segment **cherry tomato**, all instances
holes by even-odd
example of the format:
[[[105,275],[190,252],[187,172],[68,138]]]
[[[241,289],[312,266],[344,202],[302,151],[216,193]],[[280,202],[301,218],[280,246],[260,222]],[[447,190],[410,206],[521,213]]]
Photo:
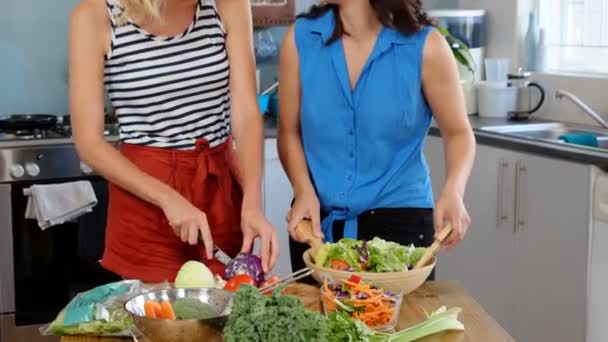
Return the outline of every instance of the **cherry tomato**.
[[[242,284],[246,284],[255,286],[255,283],[250,275],[242,274],[241,275],[237,275],[231,278],[226,284],[224,288],[224,290],[235,292],[237,291]]]
[[[260,287],[261,288],[268,286],[275,283],[279,280],[278,276],[274,275],[264,281]]]
[[[361,277],[360,277],[356,275],[351,275],[351,277],[349,279],[350,282],[358,284],[361,282]]]
[[[278,276],[275,275],[265,280],[259,287],[261,289],[262,289],[275,283],[279,280]],[[266,295],[270,295],[272,292],[273,291],[268,291],[264,293]]]
[[[339,259],[333,259],[331,262],[331,268],[337,270],[345,270],[349,269],[350,266],[344,261]]]

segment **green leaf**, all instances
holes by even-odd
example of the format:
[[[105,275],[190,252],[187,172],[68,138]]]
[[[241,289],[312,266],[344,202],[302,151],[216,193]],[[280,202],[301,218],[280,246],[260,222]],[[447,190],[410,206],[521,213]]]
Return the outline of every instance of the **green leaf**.
[[[467,45],[455,37],[444,27],[438,26],[436,29],[443,35],[444,35],[457,61],[468,69],[472,73],[475,71],[476,67],[474,60]]]

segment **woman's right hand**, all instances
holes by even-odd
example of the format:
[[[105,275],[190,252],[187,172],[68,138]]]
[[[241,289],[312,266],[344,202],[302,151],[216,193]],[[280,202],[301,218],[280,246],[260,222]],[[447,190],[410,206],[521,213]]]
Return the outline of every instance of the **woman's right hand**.
[[[213,241],[206,215],[182,196],[176,193],[169,196],[169,198],[165,201],[161,207],[167,219],[175,234],[185,243],[192,245],[196,245],[199,241],[199,233],[202,238],[205,248],[207,259],[212,259],[213,255]]]
[[[304,242],[299,240],[295,230],[297,226],[302,220],[307,219],[311,221],[314,235],[319,238],[323,238],[323,233],[321,232],[320,221],[320,206],[318,198],[314,191],[308,191],[296,196],[294,203],[289,212],[287,217],[289,234],[295,241]]]

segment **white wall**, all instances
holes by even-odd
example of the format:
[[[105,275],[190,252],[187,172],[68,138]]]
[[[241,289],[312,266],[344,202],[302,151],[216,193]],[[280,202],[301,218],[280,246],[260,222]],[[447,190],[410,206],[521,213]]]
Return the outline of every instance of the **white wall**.
[[[528,14],[535,0],[460,0],[460,7],[468,9],[486,9],[488,13],[488,27],[486,57],[507,57],[512,59],[512,71],[515,71],[522,61],[522,42],[528,25]],[[546,88],[547,96],[544,107],[534,115],[542,118],[579,123],[596,124],[575,106],[566,101],[555,99],[555,91],[559,89],[570,90],[598,112],[604,114],[608,119],[608,98],[606,90],[608,86],[608,76],[597,77],[577,75],[553,74],[534,74],[533,79]]]

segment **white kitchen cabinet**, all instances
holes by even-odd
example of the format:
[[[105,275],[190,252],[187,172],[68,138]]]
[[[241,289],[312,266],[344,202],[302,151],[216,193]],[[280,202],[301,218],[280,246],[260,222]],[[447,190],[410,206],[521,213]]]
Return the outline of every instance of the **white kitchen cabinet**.
[[[591,166],[525,154],[518,154],[517,179],[519,188],[515,200],[517,206],[516,210],[517,266],[514,287],[517,296],[514,316],[515,322],[513,333],[518,341],[564,341],[585,341],[585,325],[587,282],[588,247],[591,212]]]
[[[547,341],[559,342],[584,341],[587,283],[587,256],[590,224],[591,170],[590,166],[478,144],[476,160],[465,196],[465,202],[473,221],[466,239],[452,250],[440,256],[437,272],[437,279],[457,279],[508,332],[518,341],[526,342]],[[428,137],[425,152],[430,169],[435,195],[439,196],[445,177],[444,149],[440,137]]]
[[[513,332],[514,317],[513,286],[515,267],[513,260],[516,258],[515,241],[512,224],[514,217],[506,214],[513,205],[506,200],[512,187],[509,176],[514,169],[513,163],[507,160],[506,151],[485,146],[478,146],[476,162],[472,172],[465,199],[472,222],[465,240],[448,252],[440,253],[436,274],[437,280],[458,280],[507,331]],[[430,170],[435,197],[438,201],[445,179],[445,168],[443,143],[441,138],[428,136],[426,144],[425,153]],[[500,196],[499,185],[502,185],[502,201],[497,200]],[[502,207],[502,214],[499,218],[499,203]]]
[[[270,222],[277,230],[280,247],[280,256],[274,269],[273,273],[284,276],[292,272],[289,250],[289,237],[287,227],[286,217],[293,197],[293,193],[291,185],[281,165],[278,155],[276,139],[265,139],[265,155],[263,184],[264,200],[264,210],[267,217]]]

